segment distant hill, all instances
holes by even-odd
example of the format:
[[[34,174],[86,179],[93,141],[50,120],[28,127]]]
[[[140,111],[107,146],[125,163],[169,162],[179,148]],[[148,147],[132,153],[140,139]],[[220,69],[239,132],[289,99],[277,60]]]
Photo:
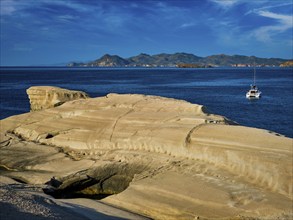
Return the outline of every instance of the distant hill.
[[[189,67],[193,68],[202,67],[242,67],[251,66],[255,64],[257,66],[278,66],[290,60],[278,58],[261,58],[253,56],[234,55],[232,56],[223,54],[217,55],[213,55],[205,57],[200,57],[193,54],[183,53],[168,54],[164,53],[155,55],[150,55],[143,53],[126,59],[116,55],[112,55],[106,54],[100,58],[91,62],[85,63],[81,63],[73,62],[68,64],[68,66],[111,67]]]
[[[285,61],[287,61],[285,59],[275,58],[261,58],[253,56],[234,55],[232,56],[221,54],[219,55],[214,55],[205,57],[203,61],[206,64],[212,64],[218,66],[229,66],[242,67],[254,65],[254,63],[258,66],[278,66]]]
[[[110,67],[119,67],[128,65],[130,63],[127,60],[120,57],[116,55],[112,55],[106,54],[105,55],[101,57],[102,58],[96,60],[92,62],[90,62],[86,65],[93,66]]]
[[[140,54],[139,55],[128,58],[128,61],[134,66],[138,66],[153,65],[156,61],[154,57],[147,54],[142,53]]]

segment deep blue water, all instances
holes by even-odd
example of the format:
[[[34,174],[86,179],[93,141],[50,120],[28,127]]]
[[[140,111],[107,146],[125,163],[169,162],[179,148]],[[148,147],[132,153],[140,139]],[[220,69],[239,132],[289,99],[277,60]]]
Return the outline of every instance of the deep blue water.
[[[224,68],[202,69],[140,69],[136,68],[118,69],[96,68],[41,68],[1,68],[0,78],[1,82],[0,93],[0,120],[12,115],[24,113],[29,111],[29,101],[25,90],[31,86],[42,85],[48,85],[57,86],[69,89],[86,91],[91,97],[103,96],[109,93],[134,93],[152,95],[156,95],[186,100],[190,102],[204,105],[213,113],[222,115],[237,122],[242,125],[261,128],[269,130],[285,135],[289,137],[293,137],[293,75],[292,68],[261,68],[257,69],[257,84],[263,95],[262,99],[251,101],[246,99],[245,94],[252,82],[253,70],[250,68]]]

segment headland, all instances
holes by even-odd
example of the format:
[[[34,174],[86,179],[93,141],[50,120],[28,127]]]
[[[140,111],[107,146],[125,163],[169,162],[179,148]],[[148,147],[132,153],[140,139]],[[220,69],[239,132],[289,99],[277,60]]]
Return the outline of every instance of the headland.
[[[54,97],[69,97],[59,105],[49,104],[57,99],[47,95],[52,87],[33,87],[27,91],[32,101],[31,91],[39,95],[36,104],[47,103],[42,110],[14,116],[1,120],[0,163],[1,167],[0,192],[5,196],[0,202],[1,207],[9,207],[14,210],[19,210],[12,217],[19,216],[24,213],[32,217],[42,216],[40,210],[33,214],[18,204],[27,204],[12,197],[8,189],[22,195],[29,190],[30,198],[20,197],[27,201],[31,200],[38,210],[44,209],[43,213],[61,216],[73,212],[75,219],[83,219],[89,208],[91,212],[85,217],[91,219],[100,214],[105,213],[112,218],[143,219],[274,219],[292,219],[292,139],[277,135],[270,131],[242,126],[222,116],[212,114],[203,106],[184,101],[161,97],[132,94],[109,94],[103,97],[92,98],[78,95],[66,95],[68,91],[54,87]],[[68,203],[80,209],[68,209]],[[48,204],[56,204],[51,210]],[[73,94],[83,94],[76,90]],[[129,211],[119,214],[119,210]],[[99,199],[99,202],[91,199]]]

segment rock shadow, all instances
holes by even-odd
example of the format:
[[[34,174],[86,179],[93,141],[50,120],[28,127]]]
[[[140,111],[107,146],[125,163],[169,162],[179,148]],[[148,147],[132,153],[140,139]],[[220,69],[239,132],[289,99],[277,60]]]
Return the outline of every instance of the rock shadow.
[[[133,179],[134,175],[142,172],[145,170],[145,166],[136,164],[131,164],[114,162],[106,165],[85,170],[60,178],[53,178],[45,184],[49,187],[43,188],[44,192],[56,198],[81,198],[102,199],[108,196],[119,193],[125,190]]]

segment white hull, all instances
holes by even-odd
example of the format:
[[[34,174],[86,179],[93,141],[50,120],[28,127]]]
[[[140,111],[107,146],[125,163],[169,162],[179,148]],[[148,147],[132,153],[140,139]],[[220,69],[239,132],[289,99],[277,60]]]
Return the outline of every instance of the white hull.
[[[249,90],[246,94],[246,98],[251,99],[259,99],[261,96],[261,92],[258,90],[250,89],[252,90]]]

